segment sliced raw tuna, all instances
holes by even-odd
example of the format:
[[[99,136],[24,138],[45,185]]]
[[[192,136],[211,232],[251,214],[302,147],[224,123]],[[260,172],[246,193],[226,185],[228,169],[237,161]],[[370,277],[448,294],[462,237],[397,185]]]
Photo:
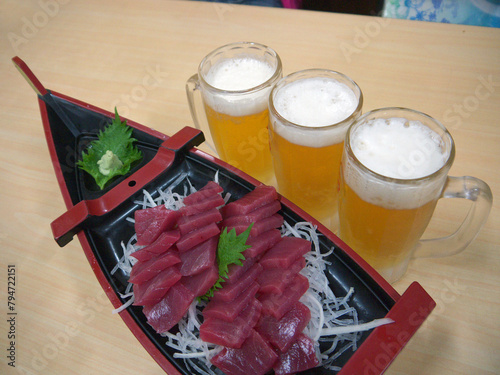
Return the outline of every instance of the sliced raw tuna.
[[[218,235],[220,231],[219,227],[214,223],[210,224],[192,231],[188,234],[182,237],[177,241],[176,245],[179,251],[182,252],[186,251],[198,245],[212,237]]]
[[[218,195],[210,196],[202,201],[195,204],[183,207],[179,210],[183,215],[188,216],[195,215],[200,213],[205,212],[211,209],[219,207],[224,205],[225,203],[224,199],[220,195],[216,194]]]
[[[251,223],[255,223],[263,219],[273,215],[277,213],[281,208],[280,202],[276,200],[256,209],[257,210],[252,211],[247,214],[243,215],[232,216],[222,221],[222,226],[228,226],[226,227],[242,225],[246,224],[247,226]]]
[[[259,185],[255,189],[236,201],[229,203],[221,209],[225,219],[236,215],[245,215],[273,201],[279,199],[275,188],[271,186]]]
[[[225,302],[211,300],[203,310],[203,315],[205,319],[211,318],[216,318],[231,322],[248,306],[249,302],[253,299],[259,288],[259,283],[254,282],[246,289],[235,299],[231,301]]]
[[[209,318],[204,321],[200,328],[200,337],[203,341],[231,348],[240,348],[244,341],[250,334],[252,329],[255,325],[259,318],[261,310],[261,304],[257,299],[253,299],[240,315],[236,317],[234,321],[230,322],[215,318]]]
[[[203,341],[230,348],[240,348],[244,341],[250,334],[252,328],[240,317],[236,317],[234,321],[230,322],[215,318],[207,318],[200,327],[200,337]]]
[[[159,302],[165,295],[170,288],[181,279],[181,274],[177,265],[168,268],[162,271],[157,275],[151,279],[141,284],[134,284],[133,288],[134,296],[134,305],[153,305]]]
[[[272,229],[267,231],[266,231],[257,236],[249,238],[246,243],[251,247],[244,251],[243,254],[246,259],[253,258],[257,257],[269,249],[281,240],[281,232],[277,229]]]
[[[219,186],[216,182],[210,181],[202,188],[196,192],[189,195],[184,198],[183,202],[186,206],[196,204],[204,200],[209,197],[214,196],[222,192],[223,188]]]
[[[261,303],[258,299],[255,298],[250,301],[248,306],[240,313],[239,317],[241,317],[246,323],[248,325],[253,328],[254,328],[258,321],[261,315],[262,308],[262,304]]]
[[[225,348],[211,359],[211,363],[220,369],[227,375],[264,375],[271,369],[279,357],[266,341],[253,329],[250,335],[239,349]]]
[[[148,322],[155,331],[160,334],[168,331],[178,323],[180,319],[184,316],[195,297],[191,290],[185,287],[181,282],[178,282],[170,288],[160,302],[154,305],[145,306],[143,310]]]
[[[175,229],[173,230],[167,231],[160,234],[158,238],[151,244],[133,253],[132,256],[139,261],[145,261],[151,259],[152,257],[165,252],[180,238],[180,232]]]
[[[250,232],[250,237],[254,237],[258,236],[263,233],[272,229],[279,228],[283,224],[284,220],[282,216],[278,214],[275,214],[271,216],[263,219],[255,223],[254,224]],[[250,224],[235,225],[237,226],[227,227],[229,231],[234,228],[238,236],[247,229]]]
[[[311,246],[311,242],[301,238],[289,237],[284,237],[284,238],[267,251],[263,257],[259,261],[264,268],[280,268],[287,269],[298,259],[310,251]]]
[[[271,315],[280,320],[295,304],[306,291],[309,287],[309,283],[307,278],[301,274],[297,274],[293,280],[289,283],[282,294],[268,294],[260,295],[259,298],[262,304],[262,314]]]
[[[131,256],[135,258],[137,261],[141,262],[145,262],[158,255],[143,249],[140,249],[131,254]]]
[[[298,302],[279,320],[269,315],[261,315],[258,323],[255,328],[261,335],[264,339],[268,340],[271,344],[282,352],[286,352],[302,332],[309,322],[311,315],[309,308],[300,302]]]
[[[225,280],[226,283],[234,283],[251,268],[255,263],[255,259],[248,258],[244,260],[242,265],[234,264],[229,265],[228,270],[228,276]]]
[[[181,262],[180,269],[181,276],[191,276],[199,273],[213,266],[215,261],[218,242],[218,237],[215,236],[210,238],[206,241],[184,252],[180,253]]]
[[[156,254],[159,254],[164,252],[172,246],[176,241],[180,239],[180,233],[178,229],[175,229],[163,232],[162,232],[155,241],[151,244],[143,248],[143,249]]]
[[[162,271],[166,269],[171,266],[181,262],[178,252],[173,248],[162,254],[154,257],[147,261],[143,262],[137,262],[132,268],[129,278],[129,283],[139,284],[143,283],[151,279]]]
[[[263,294],[270,293],[281,294],[285,288],[293,279],[305,266],[306,262],[304,257],[301,257],[293,263],[288,269],[274,268],[263,269],[265,270],[258,277],[257,281],[260,285],[259,293]]]
[[[213,296],[212,301],[220,301],[225,302],[233,300],[236,298],[256,280],[263,270],[262,266],[258,263],[256,263],[237,280],[233,282],[226,282],[222,284],[222,288],[217,290]]]
[[[275,375],[286,375],[295,374],[318,366],[319,362],[315,349],[313,340],[304,334],[300,334],[297,339],[292,345],[288,351],[284,353],[280,353],[279,358],[273,367],[274,367]]]
[[[136,227],[137,239],[137,245],[141,246],[148,245],[152,244],[163,232],[168,230],[173,229],[180,215],[179,211],[170,210],[166,209],[164,205],[161,205],[160,208],[155,210],[155,216],[150,222],[146,229],[141,232],[138,232]],[[144,210],[139,210],[134,213],[137,218],[137,213]],[[145,209],[150,211],[151,209]]]
[[[211,267],[195,275],[182,278],[180,282],[193,292],[196,298],[207,293],[210,288],[212,287],[219,277],[218,268],[215,263]]]
[[[214,208],[209,210],[195,215],[187,216],[183,216],[179,219],[177,224],[181,234],[185,235],[194,230],[205,226],[211,223],[216,223],[222,220],[222,216],[217,208]]]
[[[149,208],[136,210],[134,213],[134,219],[135,223],[134,224],[136,234],[142,234],[148,227],[159,212],[167,208],[163,205],[153,207]]]

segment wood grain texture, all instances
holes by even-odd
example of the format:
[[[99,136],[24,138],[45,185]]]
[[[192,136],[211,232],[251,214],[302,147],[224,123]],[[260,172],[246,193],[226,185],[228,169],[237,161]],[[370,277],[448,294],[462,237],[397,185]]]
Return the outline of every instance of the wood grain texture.
[[[500,29],[496,29],[314,12],[185,1],[150,0],[113,2],[109,0],[69,1],[4,0],[0,6],[0,68],[3,88],[0,92],[0,265],[0,300],[2,315],[0,322],[0,347],[4,354],[7,344],[6,300],[7,264],[16,264],[17,352],[16,370],[8,367],[6,355],[0,356],[1,374],[160,374],[164,373],[135,339],[105,297],[77,241],[61,250],[51,236],[49,223],[65,211],[46,146],[36,96],[11,63],[12,56],[21,56],[46,87],[111,111],[115,104],[122,115],[169,135],[192,123],[183,86],[204,56],[219,45],[247,39],[269,45],[281,55],[285,74],[302,69],[316,67],[340,71],[352,77],[364,91],[364,111],[384,106],[404,106],[420,110],[442,121],[450,130],[457,144],[457,154],[451,175],[472,175],[487,181],[496,197],[500,197]],[[496,200],[488,221],[474,242],[461,254],[441,259],[421,259],[413,261],[406,276],[394,286],[401,294],[413,280],[418,280],[437,302],[436,309],[386,373],[390,375],[498,374],[500,363],[500,209]],[[467,205],[451,201],[441,202],[425,236],[432,237],[449,234],[461,223]],[[205,144],[201,149],[211,152]]]

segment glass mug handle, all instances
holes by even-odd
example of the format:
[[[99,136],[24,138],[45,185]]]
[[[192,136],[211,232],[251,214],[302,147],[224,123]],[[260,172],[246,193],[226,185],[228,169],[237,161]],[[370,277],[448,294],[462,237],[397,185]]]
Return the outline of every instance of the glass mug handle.
[[[446,183],[440,198],[460,198],[472,201],[472,205],[469,210],[464,220],[456,232],[448,236],[439,238],[420,240],[413,255],[414,258],[429,257],[442,257],[456,254],[464,250],[472,241],[475,238],[483,224],[485,223],[491,209],[493,199],[491,189],[484,181],[470,176],[458,177],[452,177],[448,176]]]
[[[196,129],[201,130],[205,132],[204,129],[208,129],[208,124],[205,113],[203,109],[204,108],[201,95],[200,87],[199,78],[198,74],[195,74],[189,78],[186,83],[186,92],[191,115]],[[205,142],[212,150],[216,153],[215,149],[209,142]]]

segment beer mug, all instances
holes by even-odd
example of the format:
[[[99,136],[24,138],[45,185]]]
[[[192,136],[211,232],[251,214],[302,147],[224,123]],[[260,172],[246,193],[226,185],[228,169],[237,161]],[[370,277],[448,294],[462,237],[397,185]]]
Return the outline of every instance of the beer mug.
[[[363,99],[361,90],[353,80],[343,74],[329,70],[309,69],[290,74],[278,82],[271,92],[269,100],[270,122],[270,144],[279,192],[332,230],[337,230],[337,201],[339,171],[345,135],[348,128],[361,113]]]
[[[274,179],[274,175],[269,147],[268,122],[268,98],[272,87],[282,76],[282,66],[280,58],[274,50],[261,44],[246,42],[239,42],[220,47],[207,55],[201,62],[198,68],[198,72],[187,81],[186,90],[193,120],[198,129],[202,129],[202,123],[207,122],[217,152],[220,158],[264,183],[268,183]],[[201,102],[195,94],[198,90],[201,94]]]
[[[485,182],[473,177],[449,177],[448,172],[454,160],[455,150],[453,139],[444,126],[434,119],[420,112],[403,108],[385,108],[369,112],[360,117],[347,131],[342,160],[339,202],[340,228],[339,237],[362,257],[390,282],[394,282],[404,275],[411,257],[437,257],[455,254],[463,250],[475,237],[488,216],[492,203],[491,190]],[[433,214],[437,201],[441,198],[464,198],[472,201],[472,205],[463,223],[455,233],[443,238],[421,240],[422,236]]]

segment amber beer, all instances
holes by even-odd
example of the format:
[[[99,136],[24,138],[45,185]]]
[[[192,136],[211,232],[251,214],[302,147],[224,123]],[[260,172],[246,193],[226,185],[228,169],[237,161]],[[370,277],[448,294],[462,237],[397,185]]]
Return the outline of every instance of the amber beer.
[[[207,56],[200,65],[197,79],[203,100],[203,107],[215,147],[220,158],[265,183],[269,183],[274,176],[271,155],[269,149],[269,134],[267,128],[269,120],[268,109],[268,98],[273,84],[282,77],[281,63],[278,55],[270,48],[254,43],[235,43],[218,49]]]
[[[354,81],[340,73],[326,70],[312,69],[291,74],[279,82],[272,91],[269,104],[270,110],[270,142],[276,176],[280,193],[333,230],[337,230],[336,221],[339,168],[342,154],[344,137],[349,125],[361,114],[362,100],[361,91]]]
[[[410,120],[400,117],[371,118],[363,116],[348,132],[342,161],[339,210],[340,218],[340,237],[369,263],[391,282],[396,280],[404,273],[411,254],[426,228],[432,216],[446,179],[446,171],[442,171],[450,157],[451,149],[443,139],[447,133],[440,134],[417,120]]]

